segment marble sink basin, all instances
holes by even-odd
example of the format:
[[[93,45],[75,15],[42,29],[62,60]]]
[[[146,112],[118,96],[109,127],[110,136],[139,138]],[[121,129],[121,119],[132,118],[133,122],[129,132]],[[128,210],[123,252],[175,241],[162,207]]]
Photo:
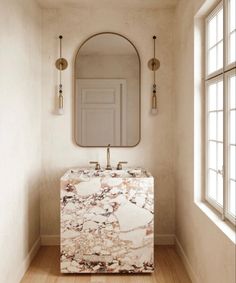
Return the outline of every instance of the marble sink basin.
[[[107,170],[96,170],[88,168],[69,169],[61,179],[61,196],[60,200],[61,206],[61,272],[66,273],[138,273],[142,272],[146,273],[153,272],[154,268],[154,258],[153,251],[154,239],[153,235],[154,211],[154,180],[150,173],[143,169]]]

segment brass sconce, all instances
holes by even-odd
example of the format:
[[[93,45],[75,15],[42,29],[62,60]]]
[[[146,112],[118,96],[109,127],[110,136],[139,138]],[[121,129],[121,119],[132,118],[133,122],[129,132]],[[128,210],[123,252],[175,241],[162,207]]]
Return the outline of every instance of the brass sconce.
[[[148,61],[148,66],[151,71],[153,71],[153,82],[152,99],[152,104],[151,113],[155,115],[158,111],[157,106],[157,98],[156,81],[156,70],[158,70],[160,66],[160,62],[155,56],[155,44],[156,36],[153,36],[154,46],[154,57]]]
[[[59,115],[63,115],[64,113],[64,100],[62,88],[61,76],[61,72],[67,68],[68,64],[67,60],[63,58],[62,57],[62,40],[63,36],[61,35],[59,36],[60,44],[60,58],[56,60],[56,64],[55,62],[56,67],[59,71],[59,88],[58,105],[58,113]]]

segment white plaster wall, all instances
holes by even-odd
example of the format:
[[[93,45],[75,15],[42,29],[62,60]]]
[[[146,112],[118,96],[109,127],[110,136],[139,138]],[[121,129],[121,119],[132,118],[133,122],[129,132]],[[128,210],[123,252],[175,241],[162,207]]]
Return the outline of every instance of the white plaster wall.
[[[86,166],[90,160],[99,160],[104,167],[106,156],[105,149],[92,148],[88,149],[76,146],[73,141],[73,65],[76,52],[81,43],[91,35],[99,32],[110,31],[120,33],[130,39],[138,49],[141,59],[141,92],[142,98],[141,105],[142,109],[141,142],[136,148],[111,149],[111,159],[113,166],[120,160],[127,160],[130,166],[142,166],[150,170],[155,178],[155,193],[156,205],[155,212],[156,216],[155,229],[155,234],[174,234],[174,189],[173,166],[173,99],[172,94],[173,72],[173,58],[172,54],[173,36],[173,21],[174,11],[170,9],[137,9],[133,6],[132,9],[93,8],[91,6],[87,9],[65,8],[61,10],[47,9],[43,10],[43,87],[42,91],[43,97],[42,127],[43,147],[43,169],[41,197],[41,234],[46,235],[59,235],[59,180],[63,173],[69,168],[77,166]],[[55,61],[58,56],[58,34],[64,35],[63,46],[63,56],[68,59],[69,67],[63,74],[63,84],[65,95],[65,116],[55,116],[56,86],[58,82],[58,73],[55,67]],[[161,67],[157,73],[157,80],[159,96],[159,114],[155,116],[150,116],[151,92],[153,75],[147,66],[147,62],[153,55],[153,42],[152,35],[157,34],[157,48],[156,53],[161,62]]]
[[[235,247],[232,241],[204,214],[194,202],[194,16],[204,1],[200,0],[189,1],[187,0],[180,0],[176,11],[175,64],[175,101],[176,109],[175,114],[176,128],[176,161],[175,165],[176,173],[176,235],[186,255],[197,283],[235,283]]]
[[[24,265],[27,261],[30,250],[39,239],[40,229],[39,196],[40,192],[39,185],[41,165],[41,46],[41,11],[34,1],[28,0],[10,0],[6,1],[0,0],[0,60],[1,64],[0,87],[0,171],[1,178],[0,195],[0,248],[1,252],[0,267],[0,282],[9,283],[19,282],[19,277],[24,271]]]

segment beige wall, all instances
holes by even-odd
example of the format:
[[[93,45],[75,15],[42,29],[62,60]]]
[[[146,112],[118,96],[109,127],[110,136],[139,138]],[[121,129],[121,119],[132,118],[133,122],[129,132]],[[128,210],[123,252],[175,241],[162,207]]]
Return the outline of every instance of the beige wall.
[[[34,1],[28,0],[9,0],[0,2],[0,59],[1,65],[0,88],[0,171],[1,176],[0,199],[0,248],[1,252],[0,269],[0,282],[9,283],[19,282],[19,278],[24,270],[31,249],[39,239],[40,234],[39,191],[41,160],[41,71],[41,11]]]
[[[73,63],[77,48],[86,38],[95,33],[103,31],[113,31],[126,35],[136,46],[141,56],[142,130],[141,144],[131,149],[112,149],[111,157],[113,165],[120,160],[128,160],[130,166],[140,165],[150,170],[155,178],[156,219],[155,234],[175,234],[186,255],[185,261],[189,264],[191,274],[200,283],[233,283],[235,274],[235,248],[233,244],[205,214],[194,203],[194,74],[193,70],[194,56],[194,16],[203,0],[180,0],[176,11],[169,9],[160,10],[136,9],[83,9],[43,10],[43,49],[41,53],[41,12],[32,0],[9,0],[1,1],[0,20],[1,42],[0,57],[1,67],[4,71],[0,77],[0,169],[2,182],[0,204],[0,243],[1,251],[0,272],[0,282],[14,283],[30,251],[40,235],[39,206],[41,207],[41,235],[59,235],[59,179],[66,169],[75,166],[86,166],[89,160],[97,160],[105,165],[105,149],[88,149],[77,147],[73,141]],[[55,112],[58,77],[54,64],[58,56],[58,42],[57,35],[64,34],[63,55],[69,62],[69,67],[63,74],[63,84],[65,92],[65,116],[57,116]],[[157,74],[159,97],[159,115],[150,116],[150,100],[152,80],[152,74],[147,67],[147,62],[153,55],[152,38],[153,34],[158,35],[157,48],[157,56],[161,62],[161,67]],[[43,81],[41,93],[41,54],[43,59],[42,77]],[[41,181],[41,204],[39,205],[39,187]],[[41,164],[41,143],[43,174],[40,174]],[[41,114],[41,95],[42,97],[42,117]]]
[[[41,193],[41,235],[59,235],[59,179],[67,169],[76,166],[87,166],[90,160],[99,160],[104,167],[106,155],[105,149],[93,148],[87,149],[76,146],[73,141],[73,100],[73,65],[76,52],[82,42],[93,34],[104,31],[111,31],[119,33],[129,38],[135,45],[140,53],[141,61],[142,124],[141,126],[142,136],[140,144],[135,148],[111,149],[111,159],[113,166],[120,160],[127,160],[130,166],[142,166],[148,169],[153,173],[156,183],[155,189],[156,213],[155,234],[174,234],[174,189],[173,166],[173,101],[172,92],[173,58],[172,54],[173,20],[174,11],[170,9],[163,10],[147,9],[117,9],[101,8],[75,9],[65,8],[61,10],[47,9],[43,11],[43,111],[42,115],[43,131],[43,181]],[[58,34],[64,35],[63,48],[63,56],[68,59],[69,67],[63,74],[63,85],[65,93],[65,116],[55,116],[55,108],[56,86],[58,82],[58,73],[54,65],[58,55]],[[159,114],[155,116],[150,116],[151,91],[153,75],[147,66],[147,62],[153,55],[153,42],[152,35],[157,34],[157,55],[161,62],[161,67],[157,74],[157,80],[159,96]]]
[[[176,235],[187,257],[187,261],[192,268],[192,276],[196,278],[196,282],[203,283],[235,283],[235,247],[233,243],[199,208],[194,202],[194,16],[203,0],[187,1],[189,0],[181,0],[178,5],[176,12],[175,63],[176,68],[175,71],[175,90],[176,120],[176,159],[175,168],[177,188],[176,189]]]

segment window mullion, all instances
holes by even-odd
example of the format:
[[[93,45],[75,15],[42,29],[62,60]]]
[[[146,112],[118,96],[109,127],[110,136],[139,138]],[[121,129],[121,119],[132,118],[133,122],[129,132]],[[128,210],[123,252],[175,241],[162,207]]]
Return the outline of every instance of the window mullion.
[[[223,207],[222,220],[225,220],[225,216],[227,212],[228,205],[227,201],[228,197],[228,151],[228,89],[227,76],[228,75],[224,74],[223,79],[223,95],[224,99],[223,103],[224,107],[223,128],[223,173],[224,171],[223,178]]]
[[[228,98],[227,83],[227,79],[225,73],[225,68],[227,60],[227,47],[226,43],[227,39],[227,31],[228,27],[227,20],[227,4],[228,0],[223,0],[223,108],[224,112],[223,117],[223,205],[222,216],[222,220],[225,220],[225,216],[227,211],[228,187]]]

